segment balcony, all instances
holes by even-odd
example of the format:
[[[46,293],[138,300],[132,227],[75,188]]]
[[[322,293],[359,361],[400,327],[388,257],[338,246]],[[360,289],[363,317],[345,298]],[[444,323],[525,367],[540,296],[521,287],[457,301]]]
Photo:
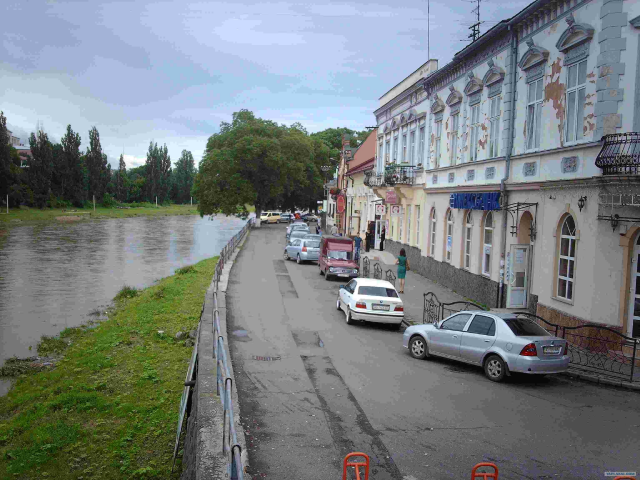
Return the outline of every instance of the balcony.
[[[640,133],[624,133],[618,134],[604,135],[604,144],[595,161],[596,166],[602,169],[603,175],[636,175],[640,174]]]
[[[392,164],[385,168],[384,174],[373,175],[373,171],[365,172],[365,177],[364,184],[370,187],[392,187],[396,185],[414,185],[416,177],[417,167],[412,166],[398,165]]]

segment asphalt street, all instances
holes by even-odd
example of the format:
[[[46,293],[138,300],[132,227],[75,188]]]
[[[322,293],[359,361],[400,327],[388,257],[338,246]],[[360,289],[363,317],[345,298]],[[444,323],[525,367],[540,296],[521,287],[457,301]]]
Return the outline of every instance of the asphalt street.
[[[249,456],[249,472],[252,479],[304,480],[340,480],[342,459],[351,451],[362,451],[371,456],[371,478],[400,480],[433,479],[468,479],[474,464],[487,460],[500,466],[500,479],[603,479],[608,471],[640,471],[640,394],[605,388],[556,376],[542,378],[514,377],[501,384],[490,382],[479,368],[440,359],[414,360],[402,346],[402,333],[371,324],[346,325],[344,313],[336,311],[336,298],[341,281],[326,281],[315,263],[299,265],[284,261],[285,225],[271,225],[253,229],[234,264],[227,294],[229,341]]]

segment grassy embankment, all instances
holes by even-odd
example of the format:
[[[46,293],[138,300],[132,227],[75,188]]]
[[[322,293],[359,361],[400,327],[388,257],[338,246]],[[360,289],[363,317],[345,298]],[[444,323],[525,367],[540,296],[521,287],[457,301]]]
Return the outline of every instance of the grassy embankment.
[[[9,209],[9,214],[7,215],[5,210],[0,210],[0,224],[5,223],[16,223],[16,221],[27,223],[56,220],[60,220],[64,221],[67,218],[80,221],[84,220],[114,218],[122,218],[142,216],[164,216],[187,215],[198,215],[197,205],[182,205],[156,206],[150,203],[145,203],[132,206],[122,205],[128,208],[116,208],[96,207],[95,213],[92,208],[77,208],[57,209],[49,208],[41,209],[33,208]],[[250,213],[255,211],[253,206],[247,206]]]
[[[131,478],[169,478],[180,398],[183,390],[183,383],[192,351],[188,341],[175,339],[176,332],[188,332],[197,327],[205,292],[210,284],[218,257],[182,269],[145,290],[139,291],[124,287],[116,298],[108,319],[94,327],[67,329],[56,339],[46,339],[39,345],[39,354],[46,355],[63,351],[63,356],[53,369],[20,376],[7,396],[0,398],[0,478],[110,479]]]

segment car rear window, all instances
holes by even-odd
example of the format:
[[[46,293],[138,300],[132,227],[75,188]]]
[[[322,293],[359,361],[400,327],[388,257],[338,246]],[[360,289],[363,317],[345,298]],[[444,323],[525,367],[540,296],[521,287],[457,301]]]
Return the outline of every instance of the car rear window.
[[[549,332],[548,332],[537,324],[530,320],[524,319],[512,319],[508,318],[503,320],[507,325],[516,336],[551,336]]]
[[[318,241],[306,241],[305,245],[308,247],[313,248],[319,248],[320,246],[320,242]]]
[[[329,250],[327,255],[330,259],[345,260],[350,260],[351,258],[351,252],[343,251],[339,251]]]
[[[358,290],[358,294],[361,295],[374,296],[383,297],[398,298],[397,292],[393,289],[383,287],[373,286],[361,286]]]

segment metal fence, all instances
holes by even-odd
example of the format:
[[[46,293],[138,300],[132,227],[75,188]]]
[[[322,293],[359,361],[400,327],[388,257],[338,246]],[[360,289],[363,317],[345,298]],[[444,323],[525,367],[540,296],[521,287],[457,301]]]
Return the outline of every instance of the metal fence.
[[[537,315],[523,311],[512,313],[519,318],[526,318],[536,323],[554,336],[566,339],[569,345],[568,350],[571,366],[582,371],[604,375],[632,382],[639,382],[640,360],[637,355],[640,351],[640,339],[628,337],[608,327],[597,325],[584,325],[571,327],[554,324]],[[423,323],[435,323],[457,312],[465,310],[488,310],[482,306],[469,301],[463,301],[447,303],[440,302],[436,295],[432,292],[424,293],[423,317]]]
[[[386,280],[395,286],[396,276],[391,269],[387,269],[385,273]]]
[[[214,277],[213,304],[214,352],[212,352],[216,360],[217,368],[217,393],[220,398],[224,410],[223,433],[223,454],[227,457],[228,473],[230,480],[243,479],[243,468],[241,456],[242,447],[238,442],[234,419],[234,415],[232,399],[232,380],[228,364],[228,357],[225,346],[224,335],[220,327],[218,304],[218,287],[224,266],[231,257],[237,246],[242,240],[250,227],[255,222],[252,218],[227,244],[220,253],[220,257],[216,266]]]
[[[381,264],[376,263],[375,265],[374,263],[374,273],[373,278],[376,279],[382,279],[382,269],[380,265]]]
[[[362,257],[362,276],[366,278],[368,278],[370,274],[370,261],[368,257]]]

